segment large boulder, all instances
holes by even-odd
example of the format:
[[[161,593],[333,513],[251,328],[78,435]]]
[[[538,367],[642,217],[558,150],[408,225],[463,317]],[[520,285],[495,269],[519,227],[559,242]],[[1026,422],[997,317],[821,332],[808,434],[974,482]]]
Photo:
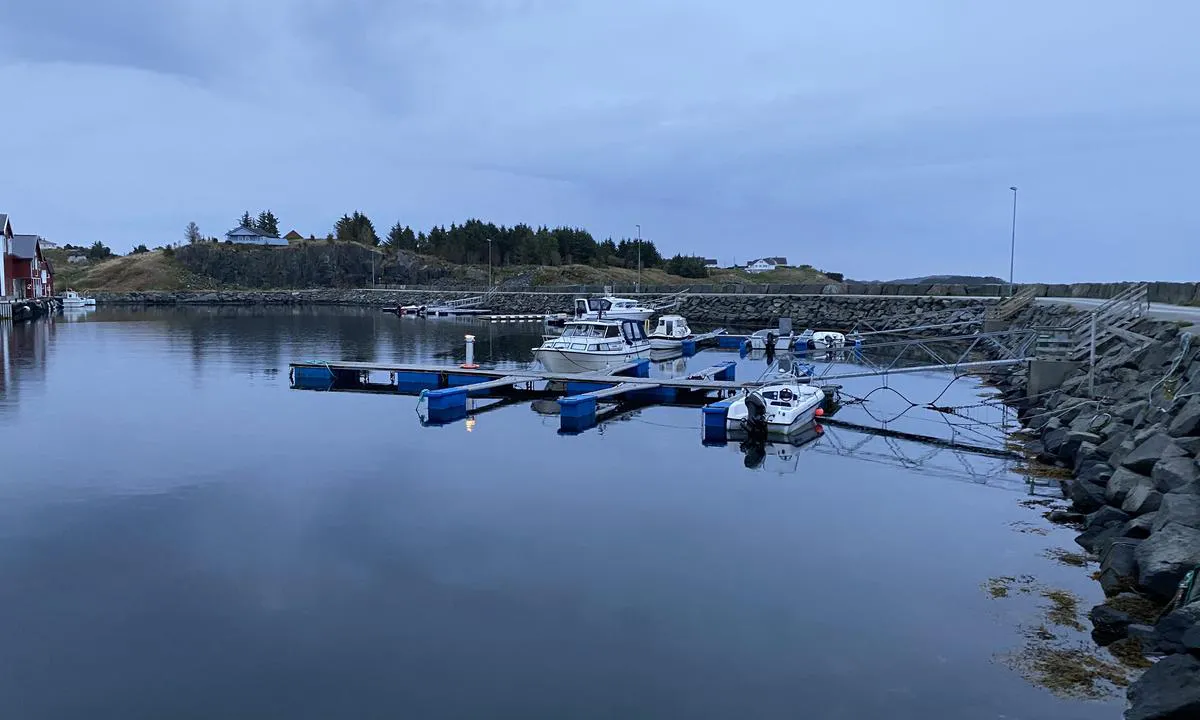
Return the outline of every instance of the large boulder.
[[[1121,531],[1121,536],[1130,538],[1141,539],[1148,537],[1151,533],[1153,525],[1157,517],[1157,512],[1151,512],[1132,519],[1125,523]]]
[[[1125,713],[1125,720],[1195,720],[1200,717],[1200,659],[1190,655],[1180,654],[1166,657],[1153,665],[1137,680],[1130,687],[1126,693],[1131,706]]]
[[[1100,555],[1105,551],[1112,542],[1121,537],[1123,524],[1115,524],[1113,525],[1095,525],[1088,528],[1074,539],[1076,543],[1089,552]]]
[[[1088,616],[1093,625],[1092,637],[1100,646],[1106,646],[1126,636],[1128,627],[1133,623],[1133,618],[1127,613],[1105,604],[1101,604],[1094,607],[1089,611]]]
[[[1190,652],[1200,654],[1200,623],[1196,623],[1183,634],[1181,642],[1185,649]]]
[[[1130,439],[1131,429],[1127,426],[1122,426],[1110,433],[1103,442],[1098,445],[1097,450],[1099,454],[1105,457],[1110,457],[1114,455],[1124,442]]]
[[[1174,523],[1193,528],[1200,529],[1200,495],[1172,492],[1164,494],[1152,528],[1152,532],[1158,532],[1161,528],[1169,523]]]
[[[1122,466],[1136,473],[1144,475],[1150,474],[1155,464],[1164,458],[1185,456],[1186,454],[1167,434],[1160,431],[1155,431],[1139,442],[1133,450],[1122,458]]]
[[[1075,508],[1084,513],[1091,513],[1105,506],[1105,487],[1080,479],[1075,479],[1068,482],[1067,487],[1067,495]]]
[[[1147,400],[1136,400],[1115,407],[1111,412],[1113,416],[1130,423],[1143,411],[1149,406]]]
[[[1100,485],[1102,490],[1114,473],[1114,469],[1109,464],[1099,461],[1093,461],[1084,464],[1076,470],[1075,474],[1078,479]]]
[[[1200,623],[1200,601],[1196,601],[1167,613],[1155,626],[1159,639],[1160,651],[1165,653],[1186,651],[1183,641],[1185,634]]]
[[[1125,467],[1117,469],[1106,485],[1105,495],[1107,502],[1117,506],[1122,505],[1130,492],[1135,488],[1141,486],[1146,486],[1152,489],[1156,489],[1154,481],[1149,477],[1135,472]]]
[[[1111,597],[1123,591],[1128,590],[1135,584],[1138,574],[1135,550],[1142,540],[1124,537],[1116,538],[1103,555],[1100,566],[1099,581],[1106,595]]]
[[[1192,458],[1185,456],[1177,456],[1162,459],[1155,463],[1151,471],[1151,476],[1159,490],[1166,492],[1177,489],[1200,479],[1200,470]]]
[[[1176,444],[1188,454],[1194,456],[1200,455],[1200,435],[1193,437],[1187,437],[1175,438]]]
[[[1099,453],[1097,445],[1088,441],[1080,442],[1073,455],[1073,473],[1077,476],[1084,467],[1094,464],[1102,462],[1103,460]]]
[[[1042,435],[1041,439],[1045,452],[1049,455],[1058,456],[1066,441],[1071,431],[1068,428],[1062,427],[1049,430]]]
[[[1200,435],[1200,395],[1193,395],[1175,416],[1168,428],[1168,433],[1173,437],[1186,437]]]
[[[1138,568],[1138,585],[1161,598],[1170,598],[1175,592],[1180,581],[1186,572],[1200,563],[1200,530],[1175,522],[1170,522],[1154,531],[1150,537],[1140,543],[1134,552]]]
[[[1130,519],[1129,515],[1121,510],[1111,506],[1106,505],[1096,511],[1091,513],[1086,517],[1085,524],[1086,528],[1106,528],[1118,524],[1122,524],[1126,522]]]
[[[1067,434],[1065,440],[1058,450],[1058,458],[1068,461],[1073,461],[1076,459],[1081,447],[1085,443],[1094,448],[1102,442],[1102,438],[1098,435],[1088,431],[1078,430],[1070,430]]]
[[[1129,492],[1122,505],[1122,510],[1134,517],[1157,511],[1162,500],[1163,495],[1151,485],[1140,484]]]

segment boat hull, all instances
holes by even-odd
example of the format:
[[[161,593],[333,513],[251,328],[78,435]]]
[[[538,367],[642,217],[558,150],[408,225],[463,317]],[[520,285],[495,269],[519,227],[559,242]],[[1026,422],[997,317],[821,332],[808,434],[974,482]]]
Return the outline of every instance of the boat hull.
[[[668,338],[660,338],[650,337],[649,341],[651,349],[658,350],[678,350],[682,348],[683,338],[672,339]]]
[[[787,336],[775,338],[774,350],[790,350],[795,337]],[[764,337],[751,336],[750,341],[751,350],[765,350],[767,344]]]
[[[612,367],[626,364],[650,357],[650,347],[648,346],[634,350],[595,352],[542,348],[535,349],[534,357],[547,371],[559,373],[573,373],[597,371]]]

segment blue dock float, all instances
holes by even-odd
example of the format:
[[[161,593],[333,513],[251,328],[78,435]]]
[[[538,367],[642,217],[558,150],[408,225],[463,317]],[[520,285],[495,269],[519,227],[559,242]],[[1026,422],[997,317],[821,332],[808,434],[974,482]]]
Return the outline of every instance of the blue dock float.
[[[722,445],[727,442],[727,420],[729,408],[731,404],[731,400],[723,400],[703,407],[702,443],[707,444]]]

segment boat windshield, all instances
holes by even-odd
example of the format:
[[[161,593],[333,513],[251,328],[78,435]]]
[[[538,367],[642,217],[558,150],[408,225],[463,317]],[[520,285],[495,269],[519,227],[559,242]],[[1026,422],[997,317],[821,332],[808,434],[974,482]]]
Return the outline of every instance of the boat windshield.
[[[592,337],[597,338],[614,335],[615,328],[596,325],[569,325],[563,329],[562,337]]]

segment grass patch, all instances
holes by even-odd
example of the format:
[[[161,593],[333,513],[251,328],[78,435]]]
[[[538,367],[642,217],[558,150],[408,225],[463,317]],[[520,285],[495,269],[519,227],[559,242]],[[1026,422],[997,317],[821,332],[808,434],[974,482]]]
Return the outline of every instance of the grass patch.
[[[1062,564],[1074,567],[1085,567],[1090,563],[1090,559],[1087,555],[1070,551],[1060,548],[1051,548],[1044,553],[1045,556]]]
[[[1042,589],[1040,593],[1045,599],[1049,600],[1051,604],[1046,616],[1051,623],[1081,631],[1086,630],[1079,618],[1079,598],[1068,591],[1057,589]]]

